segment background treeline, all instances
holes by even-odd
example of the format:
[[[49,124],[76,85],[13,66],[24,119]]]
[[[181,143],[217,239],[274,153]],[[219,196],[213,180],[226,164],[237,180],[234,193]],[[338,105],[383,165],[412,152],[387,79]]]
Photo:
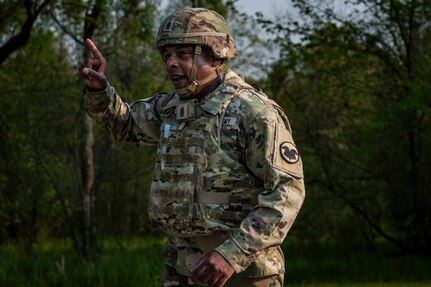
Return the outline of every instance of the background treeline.
[[[146,223],[146,205],[156,148],[115,142],[90,120],[83,111],[81,99],[83,84],[77,76],[77,69],[86,54],[83,43],[85,38],[92,38],[109,62],[109,80],[126,101],[131,102],[171,88],[154,42],[157,27],[163,18],[177,7],[196,5],[214,9],[228,18],[237,41],[240,57],[230,65],[248,76],[255,75],[251,82],[258,82],[265,92],[283,106],[293,126],[294,136],[304,161],[307,195],[303,209],[288,238],[305,246],[324,243],[339,246],[359,246],[375,252],[383,244],[400,253],[431,255],[431,135],[430,122],[431,86],[431,1],[403,0],[290,1],[290,11],[281,11],[278,19],[266,19],[260,14],[249,16],[239,11],[237,1],[170,1],[162,10],[161,1],[83,0],[43,1],[13,0],[0,2],[0,245],[12,242],[31,255],[36,241],[55,238],[69,238],[73,248],[79,256],[90,257],[100,253],[102,239],[147,235],[151,233]]]

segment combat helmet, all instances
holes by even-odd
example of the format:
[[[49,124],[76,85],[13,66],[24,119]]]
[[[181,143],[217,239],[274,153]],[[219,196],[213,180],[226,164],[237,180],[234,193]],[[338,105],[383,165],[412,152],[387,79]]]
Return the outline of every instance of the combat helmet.
[[[202,50],[202,46],[207,46],[211,49],[215,56],[226,61],[235,58],[236,54],[235,45],[228,26],[224,18],[216,12],[205,8],[183,8],[170,15],[162,21],[157,34],[156,45],[159,50],[165,46],[183,44],[195,45],[195,51],[192,69],[190,76],[190,85],[183,89],[176,89],[177,94],[182,97],[187,97],[191,95],[198,85],[202,85],[214,79],[221,70],[221,67],[215,72],[204,79],[199,81],[196,79],[198,58]]]

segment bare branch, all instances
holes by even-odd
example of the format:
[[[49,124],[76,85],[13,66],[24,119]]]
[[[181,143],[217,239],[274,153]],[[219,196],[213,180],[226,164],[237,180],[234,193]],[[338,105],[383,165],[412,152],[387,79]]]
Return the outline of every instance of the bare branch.
[[[54,7],[54,5],[51,5],[50,9],[50,13],[51,17],[54,21],[59,27],[62,31],[71,37],[74,41],[82,46],[84,46],[85,45],[83,41],[79,39],[62,24],[57,18],[55,14]]]

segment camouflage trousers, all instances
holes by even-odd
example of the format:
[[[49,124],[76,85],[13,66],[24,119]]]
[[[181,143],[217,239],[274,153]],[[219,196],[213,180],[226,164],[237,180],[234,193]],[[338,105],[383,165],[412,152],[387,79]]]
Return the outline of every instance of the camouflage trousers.
[[[234,274],[227,282],[223,287],[282,287],[284,279],[284,274],[273,275],[260,278],[249,278],[243,277],[239,274]],[[182,275],[177,273],[175,269],[169,266],[165,266],[165,271],[161,278],[159,283],[159,287],[169,287],[173,286],[186,287],[190,286],[199,287],[208,286],[204,285],[196,284],[192,285],[188,277]]]

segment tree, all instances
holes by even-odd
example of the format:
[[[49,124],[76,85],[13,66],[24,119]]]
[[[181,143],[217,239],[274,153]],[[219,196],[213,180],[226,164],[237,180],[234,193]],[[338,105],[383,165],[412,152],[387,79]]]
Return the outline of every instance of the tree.
[[[117,213],[126,213],[133,217],[140,211],[147,192],[142,192],[141,181],[148,181],[151,175],[146,168],[142,168],[142,160],[130,166],[130,162],[150,153],[148,149],[125,153],[130,147],[119,148],[118,156],[106,157],[116,147],[107,136],[97,130],[95,168],[99,172],[92,175],[92,122],[84,119],[84,136],[74,137],[81,129],[77,128],[77,95],[81,94],[82,86],[77,87],[75,75],[77,58],[82,59],[82,53],[74,54],[73,46],[79,46],[83,39],[92,36],[97,39],[106,56],[113,59],[112,63],[115,68],[110,74],[114,83],[118,79],[124,80],[124,85],[117,85],[118,89],[130,88],[130,92],[137,92],[129,99],[149,97],[148,91],[160,90],[167,82],[156,75],[162,70],[162,63],[156,65],[155,56],[159,57],[153,46],[153,31],[155,7],[154,1],[116,1],[107,3],[99,1],[85,5],[79,1],[54,2],[49,7],[50,15],[45,14],[36,25],[31,38],[32,46],[23,45],[0,72],[1,80],[0,89],[7,96],[0,101],[3,110],[8,111],[0,118],[1,126],[0,134],[2,141],[0,188],[2,201],[0,213],[11,230],[10,237],[16,235],[18,239],[28,237],[31,246],[41,227],[46,235],[69,235],[77,253],[89,257],[96,254],[94,226],[99,222],[94,219],[94,200],[97,189],[107,190],[112,183],[121,183],[115,191],[124,196],[124,202],[130,202],[130,196],[136,197],[132,206],[122,205],[117,208],[112,198],[100,197],[106,200],[98,202],[100,209],[108,214],[117,226],[124,226],[122,220],[130,219],[130,216],[118,217]],[[43,111],[49,112],[48,116],[38,119],[29,136],[24,136],[26,121],[9,121],[16,117],[26,119],[18,113],[21,107],[32,111],[28,115],[44,115]],[[114,173],[110,167],[110,161],[118,160],[119,167],[125,165],[133,169]],[[38,100],[32,86],[38,87],[45,100],[32,107],[33,100]],[[10,19],[2,23],[3,27],[12,34],[17,24]],[[137,216],[138,222],[131,223],[130,229],[143,225],[143,216]],[[32,204],[17,205],[18,197],[29,200],[34,199]],[[86,157],[81,162],[79,146],[84,147]],[[11,229],[33,231],[28,236]],[[33,228],[21,228],[25,222],[32,222]],[[103,220],[98,224],[104,228],[109,221]],[[26,212],[29,206],[34,206],[34,212]],[[55,216],[51,217],[51,207],[55,207]],[[64,225],[58,226],[59,218],[63,218]],[[56,35],[57,42],[46,35]],[[99,22],[95,22],[99,14],[103,16]],[[50,65],[56,58],[58,66]],[[111,204],[115,209],[104,209]],[[135,64],[143,60],[144,66]],[[63,127],[60,131],[56,130],[57,125]],[[47,44],[42,49],[42,42]],[[39,40],[41,45],[35,45]],[[25,194],[35,195],[30,197]]]
[[[148,46],[147,42],[153,39],[148,37],[152,27],[153,12],[155,7],[153,1],[145,1],[141,3],[137,1],[115,1],[111,3],[102,0],[94,2],[92,6],[80,6],[81,10],[71,6],[58,6],[51,10],[51,15],[60,28],[75,41],[77,45],[82,44],[88,38],[96,39],[99,47],[107,58],[121,57],[125,47],[128,56],[138,56],[137,52],[144,46]],[[104,158],[114,147],[110,139],[102,136],[100,141],[94,142],[93,127],[93,122],[85,112],[82,104],[80,116],[81,122],[79,130],[80,146],[79,150],[81,171],[80,176],[82,184],[82,194],[83,198],[81,218],[82,228],[82,242],[79,247],[79,253],[86,257],[91,258],[98,254],[96,227],[96,208],[95,201],[97,189],[103,186],[104,173],[96,174],[95,170],[105,171],[107,167],[96,164],[106,165],[111,160]],[[110,61],[115,71],[110,73],[114,80],[118,74],[127,88],[134,89],[138,83],[132,83],[131,78],[136,77],[135,70],[130,60],[126,59],[120,63]],[[100,145],[105,148],[100,154],[101,159],[95,162],[94,147]],[[77,31],[83,27],[83,37],[80,41]],[[65,20],[72,25],[65,26],[62,24]],[[118,192],[123,195],[126,193],[123,189]],[[90,56],[86,50],[84,57]],[[64,18],[59,22],[57,16]],[[74,19],[82,19],[75,23]],[[140,60],[135,58],[134,64]],[[140,76],[150,73],[147,71]],[[107,199],[108,203],[113,199]],[[135,173],[130,170],[131,175]],[[110,13],[110,17],[105,16]],[[117,174],[117,178],[121,175]]]
[[[288,95],[285,105],[297,118],[300,124],[300,140],[304,156],[308,162],[305,167],[312,192],[328,191],[337,198],[367,227],[363,233],[372,237],[379,236],[393,243],[404,252],[431,252],[427,241],[431,239],[431,234],[427,227],[431,220],[430,206],[431,202],[428,191],[430,150],[428,133],[430,98],[429,70],[430,58],[427,51],[429,45],[431,4],[426,1],[386,1],[358,0],[346,2],[344,9],[337,9],[326,2],[315,4],[311,1],[295,1],[294,5],[302,18],[288,21],[282,25],[261,19],[262,25],[279,32],[278,41],[283,48],[280,61],[276,64],[270,78],[270,87],[275,95]],[[345,215],[333,216],[340,224]],[[350,11],[346,16],[336,11]],[[338,212],[324,210],[327,215]],[[346,225],[334,225],[339,230]]]
[[[19,29],[20,31],[14,35],[8,38],[6,42],[0,46],[0,65],[14,52],[26,44],[29,39],[34,23],[40,14],[51,1],[52,0],[46,0],[39,3],[41,1],[35,1],[25,0],[23,3],[23,7],[21,7],[21,1],[5,1],[0,3],[0,19],[1,17],[0,28],[2,33],[12,26],[13,33],[14,31]],[[23,17],[23,11],[25,8],[25,19],[21,20]],[[13,25],[10,25],[9,21],[13,22]]]
[[[67,95],[74,90],[74,74],[63,66],[69,66],[65,50],[58,46],[52,33],[35,28],[29,42],[19,50],[15,56],[4,63],[0,72],[0,91],[3,96],[0,101],[2,113],[0,117],[1,131],[0,173],[1,177],[0,194],[2,221],[9,232],[3,235],[23,244],[27,253],[31,254],[33,245],[39,234],[54,229],[56,234],[65,229],[58,219],[62,217],[62,209],[57,198],[64,196],[66,190],[73,186],[73,169],[69,163],[73,161],[73,152],[71,158],[67,153],[73,140],[73,131],[77,105]],[[62,204],[68,205],[67,201],[63,199]]]

